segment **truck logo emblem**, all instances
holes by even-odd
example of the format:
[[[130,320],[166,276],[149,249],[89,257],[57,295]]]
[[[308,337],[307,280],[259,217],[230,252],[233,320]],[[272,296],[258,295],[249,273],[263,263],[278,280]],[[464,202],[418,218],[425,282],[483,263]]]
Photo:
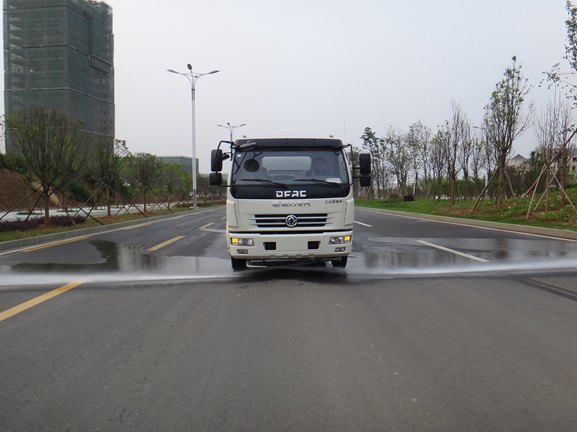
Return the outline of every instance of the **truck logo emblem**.
[[[285,223],[287,227],[292,228],[296,227],[298,224],[298,219],[296,215],[288,215],[285,219]]]
[[[276,191],[276,198],[305,198],[306,196],[306,190],[292,191],[284,190],[280,190],[282,191]]]

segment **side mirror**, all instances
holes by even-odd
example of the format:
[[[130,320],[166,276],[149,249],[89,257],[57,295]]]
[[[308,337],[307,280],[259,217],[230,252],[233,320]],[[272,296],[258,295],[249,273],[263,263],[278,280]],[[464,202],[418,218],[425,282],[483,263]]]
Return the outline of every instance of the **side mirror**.
[[[222,184],[222,174],[219,172],[215,173],[210,173],[209,176],[209,184],[212,186],[221,186]]]
[[[223,154],[222,150],[218,149],[216,150],[212,150],[211,153],[211,171],[216,172],[214,173],[222,171],[223,158]]]
[[[363,187],[370,187],[371,185],[371,177],[368,175],[364,175],[360,177],[360,186]]]
[[[367,176],[371,174],[371,161],[370,154],[361,154],[359,155],[360,175],[363,176]]]

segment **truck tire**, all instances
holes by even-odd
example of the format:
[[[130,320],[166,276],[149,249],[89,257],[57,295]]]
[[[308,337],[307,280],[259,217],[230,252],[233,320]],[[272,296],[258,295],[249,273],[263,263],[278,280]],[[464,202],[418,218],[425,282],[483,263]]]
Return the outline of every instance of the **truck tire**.
[[[247,261],[244,259],[237,259],[233,257],[231,257],[231,264],[233,271],[242,271],[247,269]]]
[[[331,259],[331,263],[333,267],[344,268],[346,267],[348,259],[348,257],[341,257],[343,258],[332,260]]]

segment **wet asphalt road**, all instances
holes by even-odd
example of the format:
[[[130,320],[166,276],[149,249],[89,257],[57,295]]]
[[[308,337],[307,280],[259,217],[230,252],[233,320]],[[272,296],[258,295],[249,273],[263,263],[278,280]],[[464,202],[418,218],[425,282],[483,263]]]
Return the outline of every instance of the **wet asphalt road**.
[[[257,268],[238,275],[231,272],[223,238],[224,210],[220,208],[109,232],[51,247],[0,255],[0,314],[61,288],[67,291],[0,321],[0,431],[68,430],[143,431],[277,431],[574,431],[577,419],[577,243],[381,214],[358,209],[354,252],[346,269],[332,269],[330,265]]]

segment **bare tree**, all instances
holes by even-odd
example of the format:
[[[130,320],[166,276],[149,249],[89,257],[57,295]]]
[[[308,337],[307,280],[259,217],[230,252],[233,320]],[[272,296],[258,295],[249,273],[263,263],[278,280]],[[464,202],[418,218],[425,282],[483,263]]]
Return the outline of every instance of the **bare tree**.
[[[523,107],[526,96],[530,89],[528,82],[522,75],[521,66],[517,64],[517,58],[513,57],[511,66],[506,69],[502,80],[498,82],[491,96],[489,104],[485,108],[484,126],[488,135],[489,141],[497,153],[499,174],[498,181],[497,199],[500,200],[502,191],[504,187],[506,163],[515,141],[531,124],[532,106],[524,114]]]
[[[471,173],[474,180],[479,180],[481,177],[481,170],[484,165],[484,144],[483,140],[479,138],[474,136],[471,140],[471,144],[470,165]]]
[[[429,154],[431,134],[431,130],[420,121],[418,121],[410,126],[407,136],[407,140],[410,146],[413,161],[414,181],[414,185],[413,194],[416,194],[419,181],[419,173],[422,172],[423,176],[423,183],[427,185],[429,174]]]
[[[474,140],[472,136],[472,131],[471,124],[467,118],[462,125],[462,139],[458,156],[458,163],[463,174],[464,188],[464,195],[465,199],[468,199],[470,195],[469,185],[470,177],[471,165],[470,165],[473,154]]]
[[[450,191],[451,203],[455,202],[457,190],[457,182],[458,176],[463,167],[459,162],[462,151],[462,147],[470,140],[470,125],[466,115],[459,104],[454,101],[452,103],[452,117],[450,122],[446,122],[445,127],[446,131],[445,136],[446,153],[447,163],[446,162],[447,173],[450,183]]]
[[[545,109],[537,119],[536,124],[536,137],[538,144],[538,152],[544,164],[543,169],[541,174],[545,173],[545,190],[544,195],[545,211],[549,211],[550,203],[550,188],[555,178],[561,189],[564,189],[564,181],[567,169],[568,149],[568,134],[572,128],[570,107],[559,99],[557,92],[555,92],[554,98],[550,100]],[[538,184],[534,184],[535,189]]]
[[[498,161],[498,153],[496,148],[490,141],[490,136],[487,130],[483,127],[483,151],[484,151],[482,160],[483,164],[483,168],[487,171],[489,178],[497,173]]]
[[[438,195],[442,194],[440,189],[443,183],[444,178],[444,174],[447,170],[447,157],[446,155],[448,147],[447,143],[449,138],[449,133],[446,127],[439,127],[439,128],[431,141],[430,150],[431,148],[429,161],[430,161],[431,174],[434,179]]]
[[[5,152],[5,143],[4,145],[5,130],[6,124],[5,119],[5,115],[3,114],[4,115],[0,115],[0,159],[1,161],[1,157]]]
[[[28,183],[37,188],[44,200],[44,222],[46,226],[50,225],[49,213],[50,205],[50,197],[56,189],[63,189],[75,176],[75,172],[79,158],[80,139],[79,130],[79,123],[63,113],[53,109],[36,107],[15,114],[8,119],[8,125],[10,132],[10,138],[14,144],[15,150],[22,162],[24,169],[24,177]]]
[[[577,8],[571,1],[567,0],[566,7],[568,17],[565,23],[567,34],[567,42],[565,46],[565,54],[564,59],[568,61],[570,67],[573,72],[565,73],[562,72],[559,63],[553,66],[551,71],[545,72],[550,88],[554,86],[556,93],[558,88],[565,90],[567,99],[571,100],[573,109],[577,106],[577,85],[569,80],[569,76],[574,75],[577,71]],[[566,130],[565,134],[564,145],[559,156],[558,162],[561,166],[559,183],[562,191],[564,190],[568,168],[568,164],[570,143],[577,133],[577,129],[573,123]],[[569,201],[567,196],[562,193],[562,197],[563,203]]]

